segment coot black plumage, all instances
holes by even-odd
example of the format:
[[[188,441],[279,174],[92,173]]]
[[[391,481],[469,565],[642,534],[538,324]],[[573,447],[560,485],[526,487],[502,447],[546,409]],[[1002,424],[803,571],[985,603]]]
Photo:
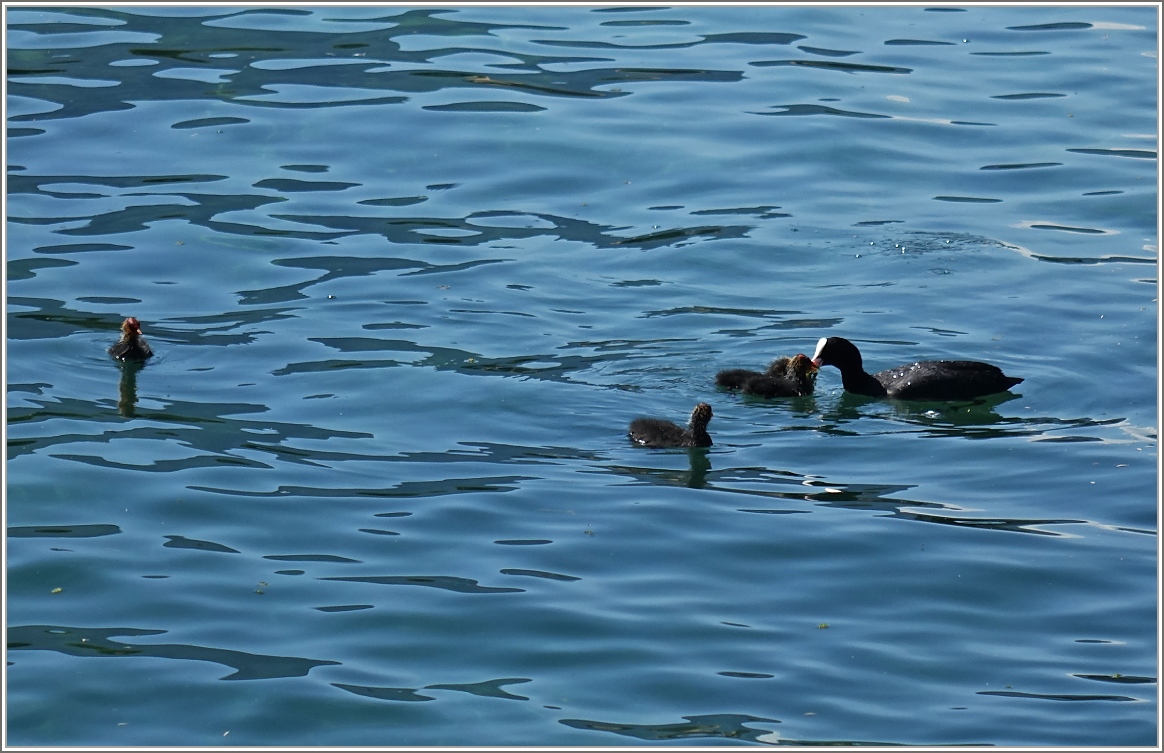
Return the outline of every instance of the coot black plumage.
[[[768,398],[809,395],[813,393],[818,366],[804,354],[798,354],[793,357],[782,357],[772,362],[764,373],[743,369],[732,369],[719,372],[716,376],[716,382],[719,386],[749,394]]]
[[[141,324],[134,316],[125,319],[121,328],[121,336],[118,342],[109,348],[109,353],[115,358],[121,361],[134,361],[143,362],[153,355],[152,350],[141,334]]]
[[[628,435],[634,443],[642,446],[659,448],[666,447],[707,447],[713,444],[712,440],[707,431],[707,426],[713,414],[711,406],[705,403],[699,403],[693,410],[688,427],[684,428],[672,422],[655,418],[637,418],[630,424]]]
[[[960,360],[922,361],[885,370],[872,375],[864,371],[860,352],[854,344],[842,337],[828,337],[819,341],[812,361],[819,366],[830,365],[837,367],[841,372],[843,386],[846,391],[873,397],[889,397],[908,400],[963,400],[1003,392],[1025,380],[1005,375],[998,367],[983,362]]]

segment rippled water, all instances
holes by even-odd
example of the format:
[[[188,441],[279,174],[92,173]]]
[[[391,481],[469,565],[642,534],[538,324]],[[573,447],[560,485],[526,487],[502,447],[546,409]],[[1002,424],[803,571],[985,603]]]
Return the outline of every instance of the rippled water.
[[[17,745],[824,744],[1150,745],[1157,741],[1157,7],[878,7],[794,7],[9,7],[7,11],[7,743]],[[822,369],[814,397],[762,400],[716,391],[714,372],[802,352],[830,334],[857,341],[871,371],[927,357],[985,359],[1026,380],[1009,393],[964,403],[897,403],[844,395],[836,369]],[[714,405],[711,450],[648,450],[629,446],[625,426],[639,414],[683,420],[700,400]],[[105,354],[125,316],[138,316],[157,355],[143,369],[121,368]]]

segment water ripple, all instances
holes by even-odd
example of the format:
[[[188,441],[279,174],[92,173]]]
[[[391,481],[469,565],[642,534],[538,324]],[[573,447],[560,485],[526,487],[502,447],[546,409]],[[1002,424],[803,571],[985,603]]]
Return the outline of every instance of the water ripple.
[[[340,664],[334,661],[316,660],[286,656],[273,656],[185,644],[129,644],[111,640],[111,636],[134,636],[161,635],[168,631],[131,628],[88,628],[50,625],[25,625],[8,628],[8,649],[13,652],[24,650],[51,651],[78,657],[145,657],[212,662],[234,668],[234,672],[220,679],[227,680],[251,680],[298,677],[306,676],[314,667]]]

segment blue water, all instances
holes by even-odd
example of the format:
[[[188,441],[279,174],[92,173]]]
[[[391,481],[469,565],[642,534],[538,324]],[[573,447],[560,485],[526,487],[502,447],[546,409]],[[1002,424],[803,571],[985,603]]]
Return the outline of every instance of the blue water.
[[[1157,743],[1158,7],[816,6],[705,7],[7,7],[7,745],[729,745],[798,744],[1151,745]],[[985,360],[1026,381],[1004,394],[958,403],[907,403],[845,395],[835,368],[821,369],[814,396],[763,401],[716,390],[714,373],[805,351],[832,334],[857,342],[871,371],[928,357]],[[709,451],[633,448],[625,428],[639,414],[683,421],[698,401],[714,405]],[[142,369],[123,368],[105,354],[125,316],[138,317],[157,355]]]

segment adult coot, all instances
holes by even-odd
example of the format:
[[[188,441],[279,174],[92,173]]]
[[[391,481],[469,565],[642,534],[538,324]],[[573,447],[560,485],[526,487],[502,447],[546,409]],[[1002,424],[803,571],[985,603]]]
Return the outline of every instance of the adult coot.
[[[659,448],[666,447],[708,447],[714,443],[707,432],[707,426],[713,414],[711,406],[705,403],[699,403],[692,412],[688,428],[684,428],[672,422],[655,418],[636,418],[630,425],[628,432],[630,439],[637,445]]]
[[[733,390],[739,390],[745,394],[761,396],[766,398],[811,395],[814,389],[818,366],[804,354],[798,354],[793,357],[782,357],[772,362],[764,373],[743,369],[732,369],[719,372],[716,376],[717,385]]]
[[[121,336],[117,343],[109,348],[109,353],[115,358],[121,361],[134,361],[143,362],[153,355],[151,348],[142,336],[140,323],[134,316],[125,319],[121,328]]]
[[[889,397],[908,400],[964,400],[1005,391],[1025,380],[1005,375],[998,367],[983,362],[959,360],[922,361],[885,370],[871,375],[863,370],[861,353],[854,344],[842,337],[828,337],[819,340],[813,360],[817,366],[832,365],[840,370],[844,389],[849,392],[874,397]]]

